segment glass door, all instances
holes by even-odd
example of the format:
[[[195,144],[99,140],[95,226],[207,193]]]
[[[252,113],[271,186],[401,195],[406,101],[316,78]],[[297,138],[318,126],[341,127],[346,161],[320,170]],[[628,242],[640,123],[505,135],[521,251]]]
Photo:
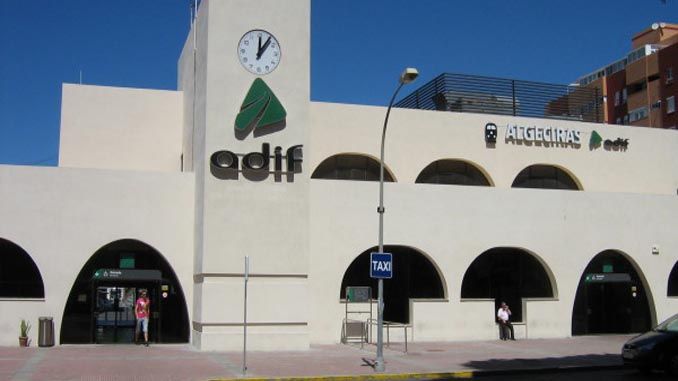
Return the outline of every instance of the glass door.
[[[135,325],[134,305],[136,298],[136,289],[132,287],[104,286],[97,286],[95,292],[95,306],[94,310],[95,330],[94,335],[95,343],[134,343]]]

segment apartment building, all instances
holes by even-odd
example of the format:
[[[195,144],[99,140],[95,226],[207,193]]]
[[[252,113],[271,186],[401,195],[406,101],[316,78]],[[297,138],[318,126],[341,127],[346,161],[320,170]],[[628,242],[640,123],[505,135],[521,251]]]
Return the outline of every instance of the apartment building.
[[[632,50],[624,57],[600,69],[579,78],[576,82],[581,86],[598,89],[603,96],[604,104],[604,122],[611,124],[677,129],[678,119],[676,115],[676,98],[678,87],[675,83],[675,75],[678,68],[678,24],[659,22],[633,36],[632,41]]]

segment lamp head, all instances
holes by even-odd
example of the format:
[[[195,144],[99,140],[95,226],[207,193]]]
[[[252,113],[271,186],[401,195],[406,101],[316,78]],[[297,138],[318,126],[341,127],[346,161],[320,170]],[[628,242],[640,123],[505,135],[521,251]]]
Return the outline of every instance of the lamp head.
[[[417,69],[415,68],[406,68],[401,75],[399,81],[403,84],[407,84],[414,81],[418,76],[419,74]]]

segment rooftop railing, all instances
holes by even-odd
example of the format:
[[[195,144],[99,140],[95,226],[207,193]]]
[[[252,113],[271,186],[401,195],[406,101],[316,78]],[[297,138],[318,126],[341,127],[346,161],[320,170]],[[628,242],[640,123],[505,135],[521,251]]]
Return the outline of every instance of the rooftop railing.
[[[395,107],[430,110],[507,115],[529,117],[574,120],[589,122],[602,122],[602,101],[598,88],[592,88],[498,78],[459,74],[443,73],[396,103]]]

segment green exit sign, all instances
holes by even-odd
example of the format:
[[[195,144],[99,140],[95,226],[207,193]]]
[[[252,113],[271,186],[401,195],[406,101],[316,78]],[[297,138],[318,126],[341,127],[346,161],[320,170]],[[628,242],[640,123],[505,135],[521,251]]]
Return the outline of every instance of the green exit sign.
[[[133,255],[123,255],[120,257],[119,268],[124,269],[134,269],[135,267],[135,259]]]

